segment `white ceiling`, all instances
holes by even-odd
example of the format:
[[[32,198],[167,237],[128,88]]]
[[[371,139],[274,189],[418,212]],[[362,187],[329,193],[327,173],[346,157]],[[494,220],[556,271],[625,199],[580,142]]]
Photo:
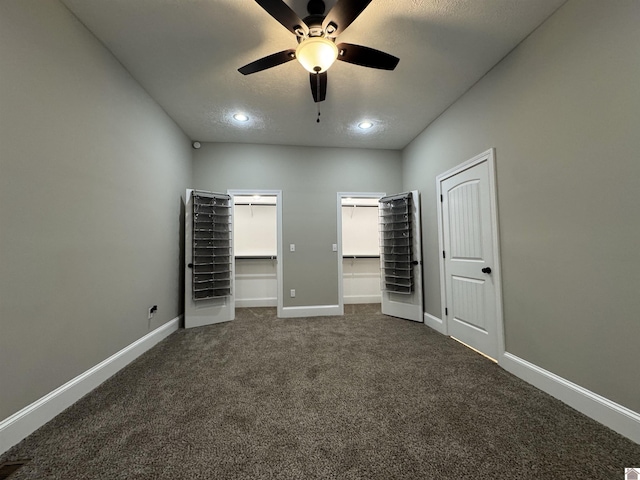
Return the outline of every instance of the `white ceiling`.
[[[402,149],[566,0],[374,0],[337,40],[372,47],[399,57],[399,66],[393,71],[376,70],[337,61],[328,72],[327,100],[321,103],[321,124],[316,124],[317,108],[311,96],[308,73],[295,61],[244,77],[236,69],[258,58],[297,46],[296,38],[252,0],[62,0],[65,5],[100,39],[149,93],[180,126],[191,139],[202,141]],[[306,0],[285,0],[302,19],[306,16]],[[252,119],[241,126],[234,123],[230,116],[241,110]],[[363,118],[373,121],[376,125],[366,132],[355,127]],[[327,12],[336,0],[326,0]]]

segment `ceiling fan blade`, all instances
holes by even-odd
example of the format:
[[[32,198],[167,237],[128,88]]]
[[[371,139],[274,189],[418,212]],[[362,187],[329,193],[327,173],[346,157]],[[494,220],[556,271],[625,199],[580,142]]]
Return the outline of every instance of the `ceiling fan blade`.
[[[295,49],[289,49],[262,58],[248,64],[238,69],[238,71],[244,75],[248,75],[277,66],[295,59]]]
[[[308,27],[290,7],[281,0],[255,0],[264,10],[291,32],[297,36],[300,32],[305,35],[309,33]]]
[[[318,103],[323,101],[326,99],[327,85],[327,71],[318,74],[314,73],[310,73],[310,81],[312,93],[315,102]]]
[[[328,35],[335,38],[347,28],[373,0],[338,0],[336,3],[326,16],[323,22],[323,30],[328,33]],[[335,25],[335,31],[327,30],[327,29],[331,24]]]
[[[367,47],[346,43],[342,43],[337,45],[339,52],[337,59],[346,62],[367,67],[386,70],[394,70],[399,61],[399,58],[381,51]]]

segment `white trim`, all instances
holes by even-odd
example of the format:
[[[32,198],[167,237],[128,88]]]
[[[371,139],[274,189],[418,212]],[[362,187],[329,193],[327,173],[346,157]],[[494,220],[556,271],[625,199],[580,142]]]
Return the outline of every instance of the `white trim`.
[[[345,305],[344,290],[343,257],[342,234],[342,199],[351,197],[354,198],[382,198],[387,194],[383,192],[337,192],[337,245],[338,281],[338,296],[340,311],[339,315],[344,315],[344,303]],[[347,302],[350,303],[357,303],[355,302]]]
[[[446,334],[446,326],[442,319],[432,315],[424,311],[424,324],[429,327],[442,334]]]
[[[281,316],[279,313],[278,317],[283,318],[295,318],[321,316],[336,316],[343,315],[344,313],[343,305],[322,305],[318,306],[306,306],[284,307]]]
[[[499,364],[507,371],[565,403],[575,409],[635,442],[640,444],[640,413],[631,410],[589,390],[531,363],[506,351],[500,358]]]
[[[39,399],[4,420],[0,422],[0,454],[6,451],[52,419],[127,365],[178,329],[182,316],[179,316],[150,332],[123,349]]]
[[[236,308],[259,307],[277,307],[278,299],[274,297],[268,298],[258,298],[240,299],[236,299]]]
[[[448,336],[448,325],[446,313],[447,302],[446,293],[446,286],[445,263],[441,253],[444,251],[444,238],[443,215],[442,211],[443,207],[443,202],[440,200],[443,196],[441,181],[444,180],[443,174],[436,177],[436,192],[437,214],[438,236],[438,254],[439,260],[440,282],[441,304],[441,318],[442,326],[441,330],[436,329],[441,333]]]
[[[380,294],[376,295],[362,295],[344,296],[344,304],[362,304],[381,303],[381,295]]]
[[[277,232],[277,263],[276,267],[277,285],[277,317],[283,317],[283,303],[284,299],[283,274],[283,244],[283,197],[282,190],[241,189],[230,189],[226,191],[230,196],[239,195],[255,195],[276,196],[276,210]]]
[[[497,324],[498,358],[504,354],[506,349],[505,342],[504,328],[503,307],[501,265],[501,255],[500,240],[499,217],[497,195],[497,183],[496,160],[495,148],[491,148],[482,155],[486,154],[489,168],[490,198],[491,204],[493,250],[494,256],[493,263],[495,268],[493,274],[494,280],[496,287],[495,291]]]
[[[505,352],[504,326],[503,309],[499,231],[499,221],[497,197],[497,180],[495,162],[495,148],[491,148],[486,151],[452,168],[436,177],[438,232],[439,252],[444,251],[444,238],[442,213],[443,203],[439,200],[443,194],[442,189],[442,182],[459,173],[486,161],[489,169],[489,190],[491,214],[491,223],[493,242],[493,258],[492,275],[495,286],[498,358],[502,356]],[[445,314],[446,303],[446,295],[445,260],[439,254],[441,301],[441,312],[444,328],[441,333],[448,334],[448,320]]]

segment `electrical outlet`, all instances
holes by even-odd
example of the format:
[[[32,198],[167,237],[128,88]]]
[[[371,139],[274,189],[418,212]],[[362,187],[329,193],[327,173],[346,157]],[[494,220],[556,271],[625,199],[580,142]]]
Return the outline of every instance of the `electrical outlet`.
[[[290,252],[295,252],[295,244],[290,244]]]
[[[148,320],[151,320],[158,309],[158,305],[154,305],[148,309]]]
[[[338,251],[338,247],[337,244],[332,244],[332,250],[333,252],[337,252]]]
[[[293,298],[296,296],[296,292],[295,289],[291,289],[290,292],[290,297]]]

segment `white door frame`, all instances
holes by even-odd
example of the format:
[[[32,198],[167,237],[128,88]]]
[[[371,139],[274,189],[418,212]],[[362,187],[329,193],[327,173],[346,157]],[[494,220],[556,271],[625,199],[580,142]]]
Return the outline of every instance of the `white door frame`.
[[[441,308],[442,328],[438,328],[430,322],[431,326],[442,333],[448,336],[448,320],[445,310],[447,306],[446,293],[446,283],[445,260],[441,254],[444,250],[444,240],[442,204],[442,182],[459,173],[486,161],[489,169],[489,190],[491,213],[491,224],[493,243],[492,247],[494,260],[492,268],[492,275],[495,286],[495,291],[498,355],[497,360],[501,363],[505,352],[504,329],[502,295],[501,266],[500,255],[498,218],[495,157],[495,147],[490,149],[458,165],[436,177],[437,207],[439,254],[441,301]]]
[[[342,198],[381,198],[387,195],[386,193],[380,192],[337,192],[337,251],[338,273],[338,295],[340,316],[344,314],[344,298],[343,265],[342,228]]]
[[[247,189],[228,189],[226,193],[232,196],[257,195],[276,196],[277,242],[277,257],[276,264],[277,286],[277,317],[283,317],[283,244],[282,225],[283,210],[282,199],[282,190]]]

